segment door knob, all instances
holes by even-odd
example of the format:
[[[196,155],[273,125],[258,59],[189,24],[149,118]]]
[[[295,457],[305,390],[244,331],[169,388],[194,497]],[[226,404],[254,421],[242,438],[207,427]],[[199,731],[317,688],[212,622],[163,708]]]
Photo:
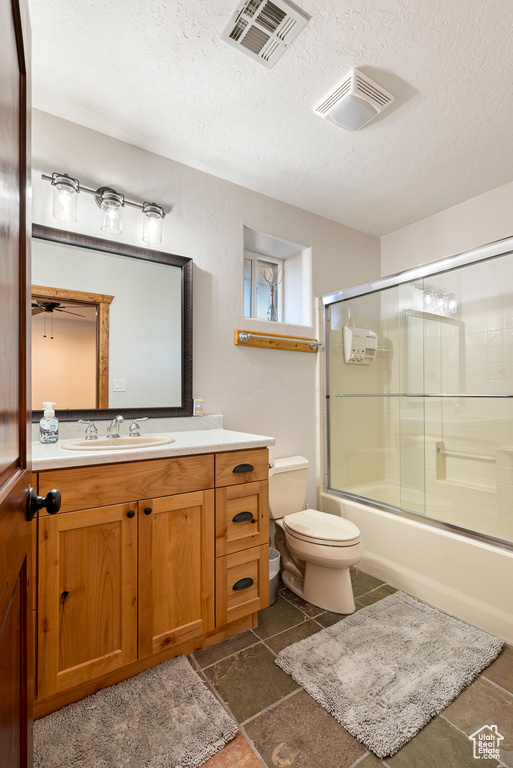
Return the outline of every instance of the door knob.
[[[47,493],[46,497],[38,496],[34,488],[30,487],[28,492],[27,509],[27,518],[30,522],[34,517],[36,512],[44,507],[50,515],[57,514],[61,506],[61,494],[59,490],[55,489],[51,490]]]

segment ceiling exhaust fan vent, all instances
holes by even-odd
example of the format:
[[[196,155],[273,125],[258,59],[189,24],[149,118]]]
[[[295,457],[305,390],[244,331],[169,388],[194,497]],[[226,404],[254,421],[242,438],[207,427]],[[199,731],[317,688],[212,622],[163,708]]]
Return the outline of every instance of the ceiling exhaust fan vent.
[[[272,67],[308,22],[310,16],[293,4],[285,0],[245,0],[236,9],[220,38],[268,68]]]
[[[357,69],[353,69],[341,83],[314,109],[315,113],[329,120],[347,131],[355,131],[362,127],[375,117],[393,102],[394,96]]]

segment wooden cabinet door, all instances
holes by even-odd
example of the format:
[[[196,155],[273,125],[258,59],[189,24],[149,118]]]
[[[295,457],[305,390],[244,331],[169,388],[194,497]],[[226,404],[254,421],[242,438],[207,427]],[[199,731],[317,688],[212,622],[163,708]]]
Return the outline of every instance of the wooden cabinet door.
[[[39,520],[38,685],[37,694],[40,699],[100,676],[137,659],[137,504],[118,505],[58,514],[54,516],[42,515]]]
[[[146,657],[194,637],[204,634],[214,629],[214,490],[207,490],[139,501],[139,658]]]

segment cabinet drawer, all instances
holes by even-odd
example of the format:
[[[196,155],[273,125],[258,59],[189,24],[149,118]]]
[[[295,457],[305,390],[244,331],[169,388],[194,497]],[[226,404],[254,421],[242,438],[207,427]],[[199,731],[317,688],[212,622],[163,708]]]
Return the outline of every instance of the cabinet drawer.
[[[207,455],[189,456],[96,466],[89,466],[70,469],[42,471],[39,475],[39,494],[45,496],[49,490],[56,488],[60,490],[62,495],[61,512],[65,512],[111,504],[128,502],[137,499],[163,496],[213,488],[214,482],[214,454]],[[40,514],[47,514],[44,510]]]
[[[216,625],[221,626],[267,607],[269,603],[269,549],[267,544],[220,557],[216,561]]]
[[[218,557],[267,543],[269,534],[268,527],[269,514],[268,497],[268,480],[240,485],[228,486],[216,489],[216,556]]]
[[[227,486],[264,480],[268,480],[269,469],[268,450],[264,448],[253,449],[216,454],[215,461],[215,478],[216,486]]]

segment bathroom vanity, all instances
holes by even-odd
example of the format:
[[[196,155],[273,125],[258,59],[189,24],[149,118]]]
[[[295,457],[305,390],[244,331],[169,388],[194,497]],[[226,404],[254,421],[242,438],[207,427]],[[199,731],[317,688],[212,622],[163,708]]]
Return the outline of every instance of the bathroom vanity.
[[[34,617],[37,645],[35,716],[40,716],[178,654],[187,654],[257,625],[257,612],[268,605],[268,447],[273,439],[218,429],[177,433],[174,443],[143,449],[92,451],[64,451],[60,445],[34,447],[34,484],[40,497],[55,488],[62,492],[62,505],[58,514],[39,513],[35,546],[37,601]]]

